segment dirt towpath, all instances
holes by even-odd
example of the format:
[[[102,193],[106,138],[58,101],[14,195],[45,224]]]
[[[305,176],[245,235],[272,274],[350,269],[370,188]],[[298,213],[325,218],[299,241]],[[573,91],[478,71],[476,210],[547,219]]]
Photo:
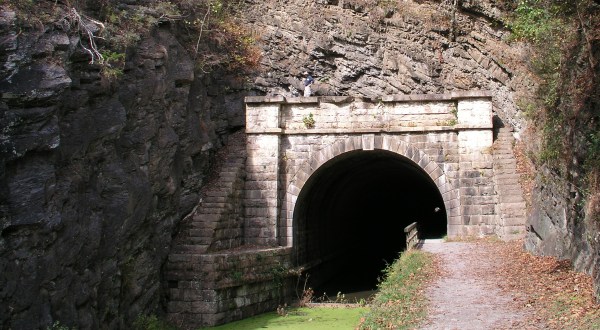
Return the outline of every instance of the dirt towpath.
[[[474,243],[462,242],[445,242],[441,240],[426,240],[421,249],[433,253],[439,257],[441,274],[438,279],[431,283],[425,293],[430,299],[430,306],[427,320],[420,329],[458,329],[462,330],[473,329],[521,329],[526,316],[514,301],[514,297],[509,293],[500,289],[498,275],[494,268],[504,261],[483,245]]]

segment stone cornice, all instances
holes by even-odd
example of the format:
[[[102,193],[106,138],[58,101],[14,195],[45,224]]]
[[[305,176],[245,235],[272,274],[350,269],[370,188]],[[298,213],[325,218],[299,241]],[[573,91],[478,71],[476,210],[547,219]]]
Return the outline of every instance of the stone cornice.
[[[489,91],[475,90],[473,91],[463,91],[440,94],[410,94],[388,95],[376,98],[345,96],[324,96],[302,97],[266,96],[249,96],[245,97],[245,103],[249,104],[254,103],[300,104],[336,103],[365,102],[377,103],[380,102],[384,103],[389,102],[416,102],[449,101],[463,99],[492,98],[492,93]]]

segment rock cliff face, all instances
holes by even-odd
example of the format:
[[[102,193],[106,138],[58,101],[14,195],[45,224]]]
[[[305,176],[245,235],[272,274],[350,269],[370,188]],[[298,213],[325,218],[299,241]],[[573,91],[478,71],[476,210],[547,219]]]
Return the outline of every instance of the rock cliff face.
[[[0,5],[0,284],[0,328],[26,329],[44,327],[57,320],[78,328],[123,328],[141,314],[161,310],[161,269],[171,243],[175,226],[195,207],[213,152],[226,140],[228,133],[244,125],[242,97],[248,93],[288,95],[301,88],[302,71],[310,71],[317,81],[313,88],[318,95],[345,95],[375,97],[386,94],[440,93],[473,89],[488,90],[494,95],[494,110],[502,122],[519,132],[526,126],[515,101],[519,95],[534,93],[536,85],[523,60],[528,52],[518,44],[505,41],[508,35],[502,24],[505,0],[465,0],[454,10],[449,1],[267,0],[247,0],[243,23],[256,36],[263,51],[262,70],[253,80],[255,90],[242,93],[241,88],[221,75],[197,75],[191,57],[177,41],[177,31],[164,24],[128,53],[123,75],[113,82],[105,77],[78,45],[79,37],[55,26],[17,24],[15,12]]]
[[[538,81],[526,65],[529,51],[518,43],[509,41],[509,33],[502,23],[509,10],[506,1],[494,0],[483,1],[471,0],[458,1],[459,6],[455,11],[448,1],[394,1],[389,4],[383,1],[329,0],[296,0],[292,1],[255,1],[248,15],[248,23],[256,34],[262,38],[264,72],[255,82],[259,90],[272,95],[287,95],[302,88],[300,81],[303,71],[310,71],[317,81],[313,88],[318,95],[346,95],[376,97],[387,94],[442,93],[450,91],[479,89],[491,91],[494,97],[494,110],[503,125],[514,129],[516,138],[525,138],[528,145],[539,144],[525,136],[527,123],[517,104],[520,96],[535,97]],[[580,192],[565,180],[565,176],[577,176],[578,168],[572,167],[572,173],[562,175],[542,167],[538,171],[532,198],[526,248],[535,253],[556,256],[572,260],[577,269],[592,274],[600,285],[599,253],[600,249],[600,236],[597,225],[584,210],[597,207],[584,203]],[[576,58],[585,58],[585,46]],[[586,153],[585,147],[580,144],[577,153]],[[577,130],[573,127],[564,130]]]
[[[122,77],[115,81],[107,80],[78,44],[78,37],[56,26],[17,24],[16,13],[3,6],[0,11],[0,153],[0,329],[26,329],[43,328],[58,320],[63,324],[80,328],[122,328],[144,312],[157,310],[160,294],[160,271],[168,252],[174,227],[195,206],[211,155],[222,143],[229,131],[244,124],[239,95],[222,93],[219,86],[226,86],[227,82],[195,75],[193,62],[168,26],[157,29],[143,40],[128,56]]]
[[[523,125],[515,100],[515,95],[534,92],[534,86],[523,60],[527,52],[516,43],[505,42],[509,34],[502,26],[502,7],[494,1],[460,1],[461,5],[455,12],[445,1],[395,1],[297,0],[293,1],[256,1],[247,15],[249,28],[262,40],[264,73],[256,79],[257,88],[269,94],[289,94],[292,89],[301,89],[300,80],[304,71],[310,71],[317,80],[314,89],[318,95],[345,95],[375,97],[392,94],[440,93],[463,90],[488,90],[493,93],[496,111],[506,124],[520,130]]]

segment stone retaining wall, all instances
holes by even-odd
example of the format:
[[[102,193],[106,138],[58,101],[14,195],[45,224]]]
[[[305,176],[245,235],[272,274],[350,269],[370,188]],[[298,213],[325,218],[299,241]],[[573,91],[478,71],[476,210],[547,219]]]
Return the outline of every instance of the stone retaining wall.
[[[191,328],[221,324],[275,309],[279,305],[284,304],[292,296],[295,272],[289,261],[290,248],[269,248],[267,249],[256,249],[193,255],[189,254],[170,255],[168,277],[170,281],[168,312],[171,322]]]

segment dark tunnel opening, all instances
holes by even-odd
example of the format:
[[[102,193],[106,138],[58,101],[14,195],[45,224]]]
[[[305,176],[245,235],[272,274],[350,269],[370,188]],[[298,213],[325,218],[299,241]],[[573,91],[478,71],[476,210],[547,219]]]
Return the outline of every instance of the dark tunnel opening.
[[[294,212],[294,243],[298,265],[304,266],[309,277],[308,284],[320,296],[324,293],[331,297],[340,292],[345,293],[372,290],[376,289],[378,280],[387,264],[391,264],[406,247],[404,228],[415,220],[418,224],[420,238],[440,238],[446,234],[447,218],[443,200],[436,185],[424,171],[411,160],[398,154],[383,150],[365,151],[360,150],[343,154],[322,165],[309,179],[299,195]]]

